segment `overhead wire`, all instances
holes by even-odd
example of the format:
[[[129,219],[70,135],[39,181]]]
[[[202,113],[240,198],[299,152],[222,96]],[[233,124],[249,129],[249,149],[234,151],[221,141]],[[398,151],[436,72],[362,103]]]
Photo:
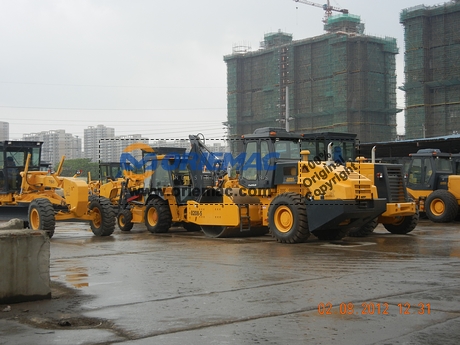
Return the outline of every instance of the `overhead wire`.
[[[114,88],[134,88],[157,89],[218,89],[220,88],[225,89],[225,86],[158,86],[152,85],[154,86],[142,85],[109,85],[87,84],[77,84],[55,83],[47,83],[25,82],[0,81],[0,84],[26,85],[49,86],[56,86],[79,87],[91,87]]]
[[[70,133],[79,126],[78,132],[83,135],[82,118],[89,128],[101,124],[107,127],[114,127],[117,135],[140,134],[144,136],[155,137],[174,136],[179,133],[190,134],[200,131],[209,132],[217,137],[221,136],[223,131],[222,124],[226,119],[226,107],[200,107],[178,108],[161,107],[129,108],[117,108],[113,107],[101,108],[68,107],[30,106],[1,104],[0,109],[5,109],[29,111],[49,111],[53,113],[56,111],[85,112],[76,118],[60,116],[56,119],[48,119],[41,117],[39,123],[36,116],[15,116],[7,117],[3,116],[2,121],[6,121],[15,126],[33,125],[38,133],[56,129],[41,130],[46,126],[63,126],[68,132],[68,126],[72,126]],[[72,87],[130,88],[141,89],[225,89],[227,86],[184,86],[174,85],[170,86],[140,85],[110,85],[88,84],[47,83],[4,81],[0,81],[0,84],[15,85],[49,86]],[[155,112],[155,117],[159,111],[167,113],[168,120],[145,120],[145,115],[137,121],[133,121],[132,116],[127,120],[120,120],[109,118],[111,115],[100,114],[90,119],[85,119],[93,112],[108,112],[115,114],[129,111],[141,113],[146,112]],[[194,119],[190,122],[170,116],[171,112],[178,112],[184,115],[188,112],[202,112],[208,114],[210,110],[222,114],[222,120],[204,120]],[[15,137],[25,135],[22,133],[10,132],[10,135]],[[171,124],[176,125],[172,130]]]

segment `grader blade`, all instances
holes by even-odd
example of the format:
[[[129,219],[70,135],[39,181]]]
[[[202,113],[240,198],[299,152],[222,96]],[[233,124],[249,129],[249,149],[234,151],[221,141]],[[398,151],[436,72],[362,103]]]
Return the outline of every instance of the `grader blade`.
[[[5,205],[0,207],[0,220],[3,221],[7,221],[13,219],[19,219],[25,221],[29,220],[28,219],[28,205]]]

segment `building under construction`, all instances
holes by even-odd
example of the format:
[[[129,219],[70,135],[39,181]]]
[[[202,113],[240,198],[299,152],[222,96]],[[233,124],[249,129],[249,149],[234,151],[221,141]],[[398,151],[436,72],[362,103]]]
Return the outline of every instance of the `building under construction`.
[[[406,108],[405,112],[406,132],[407,139],[441,136],[458,133],[460,129],[460,1],[452,1],[441,5],[429,7],[423,5],[406,9],[401,12],[400,19],[405,31],[405,80],[404,89],[406,93]]]
[[[359,139],[364,142],[393,140],[396,136],[396,76],[395,57],[398,51],[395,38],[380,38],[363,35],[364,25],[360,22],[360,17],[348,14],[340,14],[329,18],[325,26],[326,33],[320,36],[296,41],[292,41],[292,35],[281,32],[266,34],[259,50],[251,51],[235,47],[232,54],[223,57],[227,64],[228,82],[228,129],[230,138],[237,138],[242,134],[252,133],[255,128],[270,126],[285,127],[287,121],[291,131],[305,133],[330,131],[356,133]]]

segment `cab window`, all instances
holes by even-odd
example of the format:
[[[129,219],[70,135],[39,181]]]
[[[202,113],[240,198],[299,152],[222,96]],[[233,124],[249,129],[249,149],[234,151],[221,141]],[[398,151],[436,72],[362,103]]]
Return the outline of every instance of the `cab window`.
[[[257,142],[255,141],[251,141],[253,142],[249,142],[246,146],[246,152],[245,161],[243,167],[242,177],[248,180],[256,180],[257,178],[257,170],[254,158],[256,157],[257,153]]]
[[[291,159],[295,159],[299,160],[300,158],[300,145],[298,141],[276,141],[275,144],[275,151],[278,155],[279,153],[279,158]]]

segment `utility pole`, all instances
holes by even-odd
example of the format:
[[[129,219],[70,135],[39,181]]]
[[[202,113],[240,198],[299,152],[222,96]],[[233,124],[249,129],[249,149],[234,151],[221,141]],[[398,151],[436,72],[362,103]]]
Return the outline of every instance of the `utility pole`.
[[[290,131],[289,120],[290,119],[289,114],[289,88],[290,87],[286,86],[286,95],[285,108],[286,106],[285,113],[285,126],[286,132],[288,132]]]

